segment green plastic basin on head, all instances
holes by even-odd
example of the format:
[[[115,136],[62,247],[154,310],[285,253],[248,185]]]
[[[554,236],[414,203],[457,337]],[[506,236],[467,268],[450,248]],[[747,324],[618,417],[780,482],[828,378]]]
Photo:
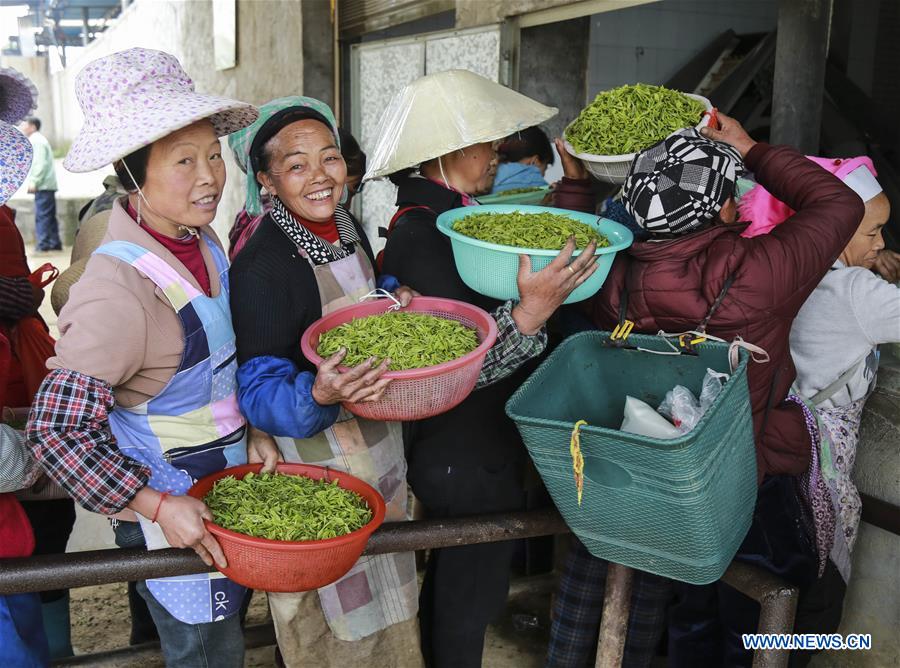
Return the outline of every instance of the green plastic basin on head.
[[[518,271],[518,254],[528,254],[531,258],[533,272],[544,268],[558,255],[560,251],[521,248],[484,242],[453,231],[455,221],[475,213],[548,213],[563,215],[588,225],[609,239],[611,246],[595,251],[598,268],[591,277],[570,294],[565,303],[579,302],[592,296],[600,290],[610,270],[615,254],[631,245],[634,237],[629,229],[614,221],[591,214],[548,207],[509,204],[505,205],[485,205],[452,209],[439,215],[437,221],[438,229],[450,238],[457,270],[467,286],[479,293],[499,300],[518,299],[517,277]]]

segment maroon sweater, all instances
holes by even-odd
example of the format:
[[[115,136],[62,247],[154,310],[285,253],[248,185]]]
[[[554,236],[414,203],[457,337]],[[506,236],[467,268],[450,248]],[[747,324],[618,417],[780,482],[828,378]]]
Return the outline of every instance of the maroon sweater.
[[[708,325],[708,333],[729,340],[738,336],[765,349],[771,357],[769,363],[750,363],[748,379],[756,435],[758,479],[768,474],[800,474],[808,468],[811,444],[799,406],[785,401],[796,375],[789,349],[789,333],[796,314],[855,232],[865,211],[861,199],[838,179],[790,147],[759,143],[746,155],[746,167],[754,172],[758,182],[797,212],[769,234],[746,239],[739,235],[745,226],[718,226],[673,240],[635,243],[627,253],[619,254],[601,292],[587,306],[596,326],[611,330],[617,322],[620,299],[627,279],[628,297],[627,318],[635,322],[635,331],[654,333],[661,329],[673,333],[698,327],[731,274],[734,282]]]

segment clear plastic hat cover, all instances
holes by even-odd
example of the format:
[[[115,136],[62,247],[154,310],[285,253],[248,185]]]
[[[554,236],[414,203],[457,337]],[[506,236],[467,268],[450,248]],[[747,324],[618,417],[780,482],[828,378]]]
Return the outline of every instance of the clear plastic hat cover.
[[[471,145],[500,139],[516,131],[542,123],[555,115],[558,109],[544,105],[520,93],[466,70],[450,70],[421,77],[405,87],[392,98],[379,123],[377,144],[369,160],[369,168],[363,180],[379,178]]]

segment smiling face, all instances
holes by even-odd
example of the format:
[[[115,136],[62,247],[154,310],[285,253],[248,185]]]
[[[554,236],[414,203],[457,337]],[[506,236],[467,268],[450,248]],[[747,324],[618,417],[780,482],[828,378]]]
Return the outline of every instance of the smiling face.
[[[865,214],[856,232],[839,257],[845,266],[859,266],[870,270],[874,265],[878,252],[885,247],[882,230],[890,216],[890,205],[887,196],[882,192],[865,203]]]
[[[258,181],[273,195],[277,195],[295,215],[313,222],[326,222],[332,217],[343,193],[347,177],[346,166],[331,130],[319,120],[304,119],[288,124],[266,143],[264,150],[268,158],[266,170],[257,172]]]
[[[219,140],[210,121],[203,120],[177,131],[155,142],[151,147],[147,160],[146,175],[141,188],[148,203],[141,206],[142,220],[158,231],[173,237],[178,237],[178,226],[197,228],[213,222],[226,180],[226,173]],[[137,207],[139,195],[135,193],[130,195],[133,206]]]

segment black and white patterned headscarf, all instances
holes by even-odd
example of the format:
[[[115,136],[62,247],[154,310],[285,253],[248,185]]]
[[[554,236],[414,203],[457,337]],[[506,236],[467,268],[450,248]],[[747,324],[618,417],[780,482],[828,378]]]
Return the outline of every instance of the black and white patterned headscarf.
[[[684,234],[702,226],[716,216],[729,197],[733,196],[737,180],[743,172],[743,162],[739,153],[731,146],[703,138],[695,128],[678,130],[662,141],[640,153],[633,162],[623,188],[623,198],[626,208],[640,226],[652,234]]]
[[[272,200],[272,208],[270,214],[274,221],[285,235],[301,249],[302,249],[315,265],[323,265],[347,257],[353,253],[355,245],[361,241],[351,216],[342,206],[338,205],[335,209],[334,217],[340,240],[340,245],[333,244],[319,237],[297,222],[294,217],[280,199],[276,195]]]

